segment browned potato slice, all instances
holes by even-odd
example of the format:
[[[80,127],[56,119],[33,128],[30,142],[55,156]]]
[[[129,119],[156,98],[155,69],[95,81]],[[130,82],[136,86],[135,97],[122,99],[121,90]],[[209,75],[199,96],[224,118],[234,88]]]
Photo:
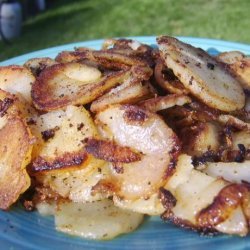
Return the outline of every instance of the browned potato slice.
[[[205,123],[202,122],[194,124],[194,125],[183,128],[181,132],[181,137],[183,144],[183,148],[187,154],[194,156],[200,156],[207,152],[208,151],[212,151],[217,152],[219,148],[220,144],[220,131],[219,127],[212,123],[208,122]]]
[[[5,116],[7,113],[8,117],[12,116],[16,116],[19,115],[20,111],[21,104],[19,100],[16,96],[9,93],[0,89],[0,117],[5,121],[7,116]]]
[[[250,179],[250,161],[240,162],[207,162],[202,170],[202,172],[206,173],[210,176],[215,177],[222,178],[228,181],[235,183],[241,183],[241,181],[246,181],[247,183]]]
[[[41,72],[43,70],[48,67],[53,65],[57,63],[56,61],[48,57],[43,57],[45,58],[35,58],[29,59],[29,60],[25,62],[24,66],[32,72],[34,76],[38,76]]]
[[[146,199],[159,190],[157,189],[166,183],[166,173],[171,170],[170,164],[173,159],[179,151],[179,143],[177,138],[173,131],[169,128],[159,116],[154,113],[149,112],[136,106],[130,105],[114,105],[97,114],[96,121],[104,137],[111,140],[122,146],[127,146],[141,153],[141,159],[142,160],[130,163],[122,163],[118,166],[113,166],[110,185],[114,187],[115,196],[116,195],[126,200],[136,200],[142,198]]]
[[[96,165],[89,164],[83,168],[79,169],[75,169],[69,168],[63,171],[49,171],[41,175],[36,175],[37,180],[41,183],[46,187],[48,187],[65,199],[71,200],[75,202],[82,202],[80,203],[90,202],[103,199],[109,196],[108,195],[100,192],[94,192],[93,189],[98,183],[100,181],[104,179],[109,178],[110,172],[106,164]]]
[[[13,94],[18,94],[22,96],[28,103],[31,103],[31,87],[35,80],[35,78],[29,70],[24,67],[20,66],[13,65],[11,66],[6,66],[0,67],[0,88]]]
[[[20,116],[25,120],[27,125],[34,122],[34,118],[37,116],[37,112],[31,105],[31,104],[26,101],[22,96],[23,95],[17,94],[13,95],[0,89],[0,97],[4,99],[5,99],[5,105],[7,105],[6,107],[10,107],[7,111],[12,113],[12,115],[16,115]],[[6,100],[5,98],[6,94],[8,96],[9,96]],[[12,105],[12,102],[11,100],[15,100],[13,102],[15,105]],[[9,106],[8,105],[9,103],[11,105]]]
[[[167,66],[172,69],[174,73],[191,93],[209,106],[224,111],[232,111],[243,108],[245,103],[245,96],[242,88],[237,78],[231,74],[229,72],[222,64],[202,50],[186,44],[174,38],[166,36],[160,36],[157,40],[163,58]]]
[[[231,224],[227,233],[237,234],[243,236],[247,235],[249,228],[248,224],[249,216],[249,184],[230,184],[223,188],[214,199],[212,203],[207,207],[200,211],[197,217],[197,221],[200,226],[209,227],[215,227],[216,229],[220,228],[220,224],[227,222]],[[229,217],[234,216],[238,217],[238,221]],[[234,214],[237,213],[237,215]]]
[[[106,108],[110,105],[115,104],[132,104],[144,99],[153,95],[154,91],[153,87],[152,87],[148,81],[142,83],[140,82],[132,83],[129,81],[125,81],[124,83],[112,89],[107,93],[102,96],[96,100],[91,104],[91,111],[94,112],[98,112]]]
[[[18,108],[22,114],[22,117],[25,118],[28,124],[34,119],[32,118],[36,116],[37,112],[34,108],[32,104],[31,95],[31,85],[35,82],[35,78],[29,70],[24,67],[20,66],[18,66],[12,65],[14,66],[10,66],[0,67],[0,89],[7,91],[10,93],[15,94],[15,96],[19,99],[15,98],[15,103]]]
[[[26,171],[26,165],[30,162],[32,146],[31,144],[32,140],[32,137],[28,128],[23,119],[19,116],[20,112],[18,106],[16,105],[17,99],[13,96],[1,90],[0,91],[0,163],[0,209],[8,209],[29,186],[30,184],[30,179]]]
[[[122,71],[104,76],[101,73],[97,68],[77,63],[68,63],[64,64],[57,64],[47,68],[40,74],[36,81],[32,86],[32,97],[35,107],[40,110],[48,111],[58,109],[66,106],[70,104],[85,104],[94,100],[106,91],[120,83],[130,75],[129,70]]]
[[[95,61],[93,56],[92,55],[93,50],[92,50],[88,48],[83,48],[79,51],[63,51],[58,54],[55,59],[57,63],[58,62],[61,63],[78,62],[87,60],[91,60],[93,62]]]
[[[234,210],[233,210],[227,220],[226,220],[215,226],[215,229],[223,233],[234,235],[246,236],[247,235],[249,230],[248,227],[247,223],[245,219],[245,215],[242,210],[241,207],[238,207]]]
[[[123,55],[119,53],[115,53],[107,50],[108,51],[93,51],[93,55],[97,63],[103,64],[106,66],[111,67],[115,66],[114,67],[122,68],[125,66],[146,66],[146,61],[143,60],[134,56],[131,56]]]
[[[192,161],[191,157],[186,155],[181,155],[178,160],[176,171],[165,186],[166,193],[163,205],[170,208],[163,214],[163,218],[168,219],[179,225],[193,228],[200,231],[213,230],[217,230],[225,233],[236,234],[243,236],[248,233],[248,229],[247,218],[248,214],[245,202],[248,203],[249,191],[246,184],[232,184],[222,179],[209,176],[199,171],[194,169],[191,163]]]
[[[228,64],[228,66],[234,73],[239,79],[239,80],[244,88],[250,90],[250,58],[238,51],[232,51],[228,52],[225,52],[218,55],[217,58],[218,60]]]
[[[149,67],[154,67],[155,63],[155,55],[157,50],[154,48],[146,44],[143,44],[135,40],[129,39],[109,39],[105,41],[104,42],[102,48],[103,50],[107,50],[112,52],[117,53],[124,55],[135,57],[142,60],[146,62]]]
[[[56,58],[56,61],[63,63],[72,62],[80,62],[89,61],[107,69],[114,69],[118,70],[127,69],[128,67],[135,66],[147,66],[147,62],[148,61],[143,58],[138,57],[134,55],[127,55],[113,51],[107,50],[94,51],[87,48],[78,48],[77,51],[64,51],[59,54]]]
[[[148,111],[155,112],[166,109],[170,108],[177,105],[178,106],[182,106],[185,104],[191,103],[192,102],[191,98],[185,95],[181,95],[173,94],[172,95],[162,96],[157,97],[143,101],[138,105],[140,106],[148,110]]]
[[[82,168],[89,164],[93,167],[101,165],[103,162],[94,158],[87,153],[84,148],[84,139],[90,137],[98,137],[98,133],[90,115],[83,107],[69,106],[65,110],[59,110],[40,115],[36,120],[34,124],[30,126],[32,132],[37,138],[37,142],[34,146],[33,155],[33,160],[31,164],[31,170],[35,173],[45,172],[55,170],[62,171],[63,169]]]
[[[244,145],[246,149],[250,149],[250,130],[245,130],[247,131],[242,131],[236,132],[232,134],[232,147],[234,150],[238,150],[239,149],[238,146],[239,144],[243,144]]]
[[[226,52],[220,53],[217,57],[216,55],[216,59],[218,59],[218,60],[228,64],[232,64],[242,60],[245,56],[242,52],[238,51],[228,51],[230,52]]]
[[[28,129],[23,120],[17,117],[18,118],[10,118],[3,127],[0,131],[0,138],[1,142],[0,147],[0,155],[1,153],[0,162],[1,169],[0,172],[0,209],[8,209],[30,185],[30,179],[26,171],[25,166],[29,163],[30,159],[31,152],[30,135]]]
[[[131,200],[121,199],[119,197],[115,196],[114,195],[113,199],[115,206],[143,214],[155,216],[156,215],[161,215],[165,210],[160,200],[158,192],[151,195],[151,196],[145,199],[144,198],[140,198],[135,200]]]
[[[250,90],[250,58],[248,57],[249,58],[245,58],[240,61],[238,61],[230,65],[231,70],[237,75],[239,79],[242,84],[243,88]]]
[[[223,124],[226,125],[228,125],[236,128],[242,130],[250,131],[250,123],[245,122],[231,115],[221,115],[218,117],[218,121]]]
[[[154,76],[157,84],[159,84],[162,88],[166,90],[170,93],[175,94],[188,94],[190,91],[184,87],[184,86],[180,81],[174,74],[171,69],[167,68],[164,64],[163,60],[158,60],[155,66],[154,71]]]
[[[125,49],[135,51],[141,51],[145,52],[152,49],[151,47],[145,44],[143,44],[138,41],[130,39],[106,39],[103,44],[102,47],[102,49],[107,50],[111,48],[112,47],[117,50],[122,49],[120,50]]]
[[[174,196],[176,200],[176,205],[172,209],[173,214],[169,216],[173,216],[182,220],[190,223],[196,226],[196,214],[200,212],[200,210],[212,203],[214,198],[218,193],[226,184],[224,181],[215,179],[200,172],[194,169],[192,164],[192,160],[190,156],[182,155],[178,158],[178,162],[176,167],[176,171],[172,177],[169,180],[165,187]]]
[[[87,152],[91,154],[97,158],[100,159],[110,162],[117,163],[129,163],[139,161],[141,160],[141,156],[140,153],[136,152],[129,147],[123,146],[121,146],[109,140],[102,140],[93,138],[89,138],[85,140],[86,142],[85,148]]]

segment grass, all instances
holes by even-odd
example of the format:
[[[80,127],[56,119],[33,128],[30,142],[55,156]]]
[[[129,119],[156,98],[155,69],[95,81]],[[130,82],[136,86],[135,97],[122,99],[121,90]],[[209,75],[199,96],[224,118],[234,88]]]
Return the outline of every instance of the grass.
[[[31,18],[24,23],[22,35],[13,41],[12,45],[7,45],[0,42],[0,61],[15,56],[32,51],[62,44],[87,40],[120,36],[129,36],[152,35],[166,34],[170,35],[183,36],[204,37],[236,41],[250,44],[250,34],[249,30],[250,22],[249,16],[250,0],[211,0],[207,1],[201,0],[129,0],[64,0],[54,0],[50,9],[43,13]]]

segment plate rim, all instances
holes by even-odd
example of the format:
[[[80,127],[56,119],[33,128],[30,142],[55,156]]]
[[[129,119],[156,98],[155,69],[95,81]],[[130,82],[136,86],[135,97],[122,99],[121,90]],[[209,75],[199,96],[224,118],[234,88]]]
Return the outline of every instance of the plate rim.
[[[93,47],[101,45],[105,39],[95,39],[93,40],[89,40],[77,42],[67,43],[60,45],[53,46],[19,55],[0,62],[0,66],[5,66],[13,64],[20,64],[29,58],[42,56],[44,54],[51,54],[51,52],[55,53],[63,50],[72,49],[79,46]],[[225,40],[209,38],[201,37],[179,36],[173,36],[185,42],[190,43],[195,43],[208,44],[217,46],[228,47],[231,51],[233,47],[234,48],[244,52],[242,53],[250,54],[250,44]],[[144,41],[156,39],[157,36],[129,36],[127,37],[114,37],[114,39],[124,38],[137,40],[142,42]],[[153,44],[152,42],[149,43]]]

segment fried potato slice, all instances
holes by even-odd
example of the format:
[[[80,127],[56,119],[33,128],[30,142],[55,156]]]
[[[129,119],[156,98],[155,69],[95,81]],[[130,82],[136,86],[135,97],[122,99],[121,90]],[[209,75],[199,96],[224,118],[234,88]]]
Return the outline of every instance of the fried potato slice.
[[[97,68],[77,63],[66,63],[64,64],[57,64],[47,68],[40,74],[36,81],[32,86],[32,97],[35,107],[40,110],[49,111],[61,108],[71,104],[85,104],[91,102],[111,88],[119,84],[130,75],[130,71],[128,70],[113,73],[103,76]]]
[[[180,133],[180,137],[183,143],[183,148],[184,152],[192,156],[201,156],[208,151],[210,151],[217,152],[220,146],[220,141],[221,131],[219,127],[215,124],[210,122],[196,122],[194,125],[183,128]]]
[[[124,83],[112,89],[107,93],[103,95],[97,99],[91,104],[91,108],[90,108],[92,112],[98,112],[105,109],[106,108],[110,105],[115,104],[133,104],[150,97],[156,92],[148,81],[144,82],[136,82],[134,83],[130,81],[126,80]]]
[[[25,62],[24,66],[32,72],[34,76],[38,76],[44,69],[57,63],[56,61],[48,57],[44,57],[42,58],[32,58]]]
[[[243,88],[250,90],[250,57],[245,57],[247,58],[243,58],[243,59],[232,64],[230,64],[230,69],[237,75],[239,80],[242,84]]]
[[[156,64],[154,70],[154,76],[157,84],[161,86],[162,88],[166,90],[170,93],[175,94],[188,94],[190,91],[184,87],[184,86],[177,77],[176,77],[171,69],[167,68],[162,59],[159,59]]]
[[[31,85],[35,82],[35,78],[29,70],[24,67],[15,65],[11,65],[13,66],[8,66],[0,67],[0,89],[4,90],[10,93],[15,95],[17,98],[15,98],[15,106],[18,106],[19,112],[21,113],[22,117],[26,119],[27,124],[29,124],[37,114],[37,112],[34,108],[32,104],[31,95]]]
[[[100,165],[101,161],[95,159],[87,153],[83,147],[85,138],[92,137],[98,137],[98,133],[90,115],[83,107],[69,106],[64,110],[60,110],[51,112],[38,116],[34,124],[30,125],[31,131],[37,138],[37,142],[34,146],[31,167],[31,171],[35,173],[40,173],[44,171],[61,170],[69,168],[74,168],[78,169],[90,164],[94,167],[95,166]]]
[[[139,106],[148,110],[148,111],[155,112],[173,107],[174,106],[182,106],[185,104],[191,103],[192,102],[191,98],[185,95],[183,95],[171,94],[173,95],[161,96],[149,99],[146,100],[139,103]]]
[[[161,187],[166,181],[166,173],[170,170],[169,167],[171,162],[180,149],[178,139],[174,133],[164,122],[158,115],[149,112],[136,106],[128,105],[114,105],[97,114],[95,121],[105,138],[115,140],[113,141],[122,146],[126,146],[138,151],[142,154],[140,161],[126,164],[122,164],[118,166],[122,171],[116,171],[116,167],[115,165],[111,175],[110,186],[114,185],[115,195],[123,197],[123,199],[134,200],[142,198],[149,198],[152,194],[157,192],[159,187]]]
[[[141,156],[139,152],[135,152],[129,147],[122,146],[118,145],[112,141],[107,140],[103,140],[92,138],[88,138],[86,141],[85,139],[86,143],[85,148],[87,152],[93,155],[98,159],[102,159],[109,162],[128,163],[132,162],[139,161],[141,160]]]
[[[4,123],[7,119],[7,117],[13,117],[17,116],[21,114],[20,108],[20,102],[18,98],[10,93],[2,90],[0,88],[0,116],[2,120],[1,124],[5,125],[4,124]],[[2,126],[2,125],[0,126],[1,128]]]
[[[56,229],[65,233],[79,236],[84,238],[104,240],[111,239],[121,234],[128,233],[134,230],[142,223],[143,219],[143,214],[136,213],[131,211],[119,208],[114,206],[112,200],[105,200],[101,201],[94,201],[96,202],[81,204],[83,203],[60,202],[56,211],[55,216],[55,221]]]
[[[242,236],[247,234],[248,230],[247,220],[245,216],[248,216],[246,206],[244,205],[249,194],[248,188],[242,184],[236,184],[240,186],[234,186],[228,182],[222,179],[209,176],[199,171],[194,169],[191,163],[192,161],[191,157],[186,155],[181,155],[178,159],[176,171],[165,186],[164,188],[176,199],[175,204],[167,204],[172,202],[172,198],[170,199],[166,197],[163,205],[167,208],[171,208],[166,210],[162,217],[169,220],[173,221],[175,224],[201,231],[211,230],[220,231],[227,233],[242,235]]]
[[[170,191],[177,201],[172,210],[174,216],[184,221],[188,221],[194,225],[196,225],[196,214],[200,212],[202,209],[210,204],[221,189],[226,185],[224,181],[217,180],[198,171],[194,170],[191,161],[191,157],[183,155],[181,155],[178,160],[176,171],[165,187],[169,191]]]
[[[27,68],[20,66],[14,65],[10,65],[12,66],[4,66],[0,67],[0,88],[13,94],[18,94],[22,96],[29,104],[32,102],[31,97],[31,87],[34,82],[35,82],[35,78],[32,74]]]
[[[33,122],[33,117],[34,119],[37,115],[37,112],[32,105],[25,100],[22,96],[23,95],[18,94],[12,95],[11,93],[3,91],[0,87],[0,97],[4,100],[1,105],[4,109],[7,108],[10,115],[10,113],[13,115],[17,115],[23,119],[24,119],[26,125],[27,124],[28,125]],[[4,110],[1,112],[4,113]],[[14,104],[14,105],[11,104],[15,103]],[[6,98],[4,97],[7,96]]]
[[[231,115],[219,115],[218,120],[221,123],[225,125],[228,125],[236,128],[240,130],[243,130],[250,131],[250,123],[245,122],[238,118]]]
[[[230,223],[231,225],[233,221],[237,224],[232,226],[230,230],[239,235],[244,236],[248,233],[249,228],[247,222],[249,219],[249,205],[250,189],[249,184],[231,184],[224,187],[218,194],[210,205],[200,211],[197,217],[197,221],[200,226],[211,227],[215,227],[217,230],[219,224],[229,220],[229,218],[231,219]],[[233,214],[234,217],[236,212],[238,214],[235,216],[242,220],[239,221],[233,220],[230,218]],[[238,224],[242,224],[239,228]],[[231,230],[234,229],[239,229],[237,230]]]
[[[32,91],[32,96],[34,104],[38,109],[47,110],[51,110],[66,106],[71,103],[76,104],[81,104],[79,100],[81,98],[86,98],[84,96],[89,89],[90,85],[93,87],[93,82],[99,81],[101,78],[101,73],[98,69],[81,64],[75,63],[69,63],[65,64],[57,64],[50,67],[44,70],[37,79],[33,86]]]
[[[188,90],[195,96],[210,107],[224,111],[232,111],[243,108],[245,103],[245,95],[238,79],[232,74],[220,63],[214,58],[209,55],[204,51],[182,42],[174,38],[166,36],[162,36],[157,38],[162,58],[164,59],[167,66],[172,69],[174,73]]]
[[[216,122],[221,112],[217,110],[209,108],[208,106],[198,102],[192,101],[192,102],[184,106],[175,106],[168,109],[164,111],[164,116],[167,122],[170,123],[173,128],[177,129],[177,131],[181,132],[181,130],[186,130],[184,129],[194,125],[198,122],[206,123],[207,122]]]
[[[111,49],[109,50],[115,49],[113,50],[118,51],[120,50],[136,52],[143,55],[147,54],[147,52],[151,52],[152,51],[152,47],[148,45],[142,43],[138,41],[130,39],[106,39],[103,44],[102,47],[102,49],[106,50]]]
[[[79,51],[63,51],[58,54],[55,59],[55,61],[61,63],[78,62],[85,62],[86,60],[89,61],[93,62],[95,61],[93,56],[92,55],[92,50],[88,48],[83,48]]]
[[[55,60],[61,63],[76,62],[83,62],[94,63],[98,65],[99,67],[103,67],[105,69],[119,70],[123,70],[128,68],[132,66],[149,66],[148,60],[145,58],[139,56],[133,55],[127,55],[116,51],[108,50],[99,50],[99,51],[86,48],[77,48],[77,51],[64,51],[58,54],[58,55]]]
[[[30,185],[30,179],[26,171],[26,165],[30,162],[32,147],[32,137],[29,129],[20,115],[21,113],[17,105],[18,101],[16,97],[4,91],[0,90],[0,163],[0,208],[5,210],[9,208]]]
[[[216,56],[216,59],[227,64],[232,64],[242,60],[242,59],[246,57],[245,56],[242,52],[238,51],[227,51],[229,52],[224,52],[219,54],[219,55]]]
[[[229,234],[234,235],[238,235],[243,236],[247,235],[248,231],[248,227],[247,222],[246,222],[244,213],[242,211],[241,207],[237,207],[230,215],[227,220],[215,226],[215,229],[219,231],[220,232]]]
[[[165,211],[165,210],[159,197],[159,193],[157,192],[145,199],[144,198],[140,198],[135,200],[131,200],[121,199],[119,197],[115,196],[114,195],[113,199],[115,206],[132,211],[139,213],[153,216],[160,215]]]
[[[38,182],[45,186],[51,189],[62,197],[71,201],[85,203],[104,199],[110,196],[102,192],[95,192],[94,188],[101,180],[109,178],[110,173],[109,169],[106,164],[96,166],[89,163],[87,166],[79,170],[75,169],[69,169],[66,171],[47,172],[42,175],[36,176]]]
[[[238,78],[244,89],[250,90],[250,57],[248,57],[242,53],[238,51],[231,51],[229,52],[225,52],[218,55],[217,58],[218,60],[223,62],[227,64],[227,65]]]
[[[105,50],[111,51],[117,53],[123,54],[129,56],[134,56],[141,59],[147,63],[150,67],[154,67],[155,63],[155,58],[154,58],[156,50],[156,49],[147,44],[143,44],[135,40],[129,39],[108,39],[106,40],[105,40],[102,46],[102,49]]]
[[[250,178],[250,161],[245,161],[241,163],[237,162],[207,162],[202,170],[202,172],[206,173],[210,176],[217,177],[221,177],[226,180],[235,183],[241,183],[241,181],[244,181],[249,182]]]
[[[148,63],[144,60],[135,56],[129,56],[118,53],[114,53],[113,51],[106,50],[108,51],[93,51],[93,55],[97,63],[109,68],[117,68],[119,69],[126,68],[126,66],[146,66],[147,64]]]
[[[238,145],[240,144],[244,145],[245,149],[250,149],[250,130],[246,130],[248,131],[244,131],[234,132],[232,135],[232,149],[237,150],[238,150]]]
[[[0,209],[8,209],[19,197],[23,192],[27,190],[30,185],[30,180],[29,176],[26,171],[26,166],[30,160],[31,150],[30,135],[28,129],[23,120],[17,117],[8,119],[5,125],[1,128],[0,133],[0,138],[1,142],[0,147],[0,155],[1,153],[0,162]]]
[[[124,172],[122,166],[117,164],[111,164],[111,163],[107,165],[109,172],[109,174],[105,176],[94,186],[92,188],[92,195],[101,195],[102,199],[106,197],[107,198],[113,198],[113,203],[114,201],[115,206],[125,209],[143,214],[150,215],[158,215],[162,214],[165,210],[161,202],[158,191],[150,195],[146,196],[148,197],[143,197],[135,199],[127,199],[127,197],[115,195],[119,190],[119,187],[116,185],[115,187],[112,177],[114,171],[117,173],[121,174]]]

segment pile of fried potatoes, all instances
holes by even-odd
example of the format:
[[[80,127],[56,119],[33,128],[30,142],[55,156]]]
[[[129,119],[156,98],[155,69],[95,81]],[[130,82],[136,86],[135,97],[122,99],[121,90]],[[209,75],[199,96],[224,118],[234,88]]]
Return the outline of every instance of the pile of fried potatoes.
[[[129,39],[109,39],[104,42],[102,49],[96,50],[81,47],[71,51],[63,51],[54,58],[34,58],[29,60],[22,66],[15,65],[0,67],[0,209],[7,210],[19,199],[27,210],[37,209],[43,215],[53,214],[57,230],[70,234],[93,239],[110,239],[120,234],[135,230],[142,222],[145,215],[159,216],[166,221],[170,221],[179,226],[192,229],[200,232],[213,234],[219,232],[244,236],[248,234],[250,225],[250,58],[238,51],[225,52],[213,57],[203,50],[184,43],[172,37],[160,36],[157,40],[158,47],[154,48]]]

